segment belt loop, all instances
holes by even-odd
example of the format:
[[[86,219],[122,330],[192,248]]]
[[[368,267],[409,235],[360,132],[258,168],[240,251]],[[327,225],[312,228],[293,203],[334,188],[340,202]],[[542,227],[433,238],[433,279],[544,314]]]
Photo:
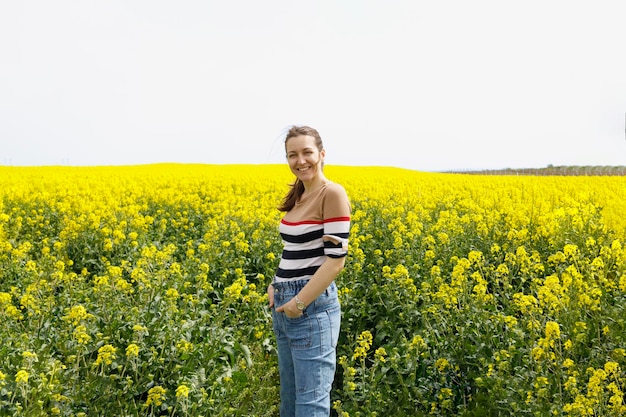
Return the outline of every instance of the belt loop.
[[[333,286],[336,286],[335,281],[332,281],[330,285],[327,287],[326,291],[326,295],[330,295],[332,290],[333,290]]]

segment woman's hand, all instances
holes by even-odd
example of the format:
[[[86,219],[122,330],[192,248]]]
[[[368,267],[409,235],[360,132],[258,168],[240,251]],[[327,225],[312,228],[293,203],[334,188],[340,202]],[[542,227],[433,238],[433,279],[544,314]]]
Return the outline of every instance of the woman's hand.
[[[276,312],[283,312],[290,318],[295,318],[299,317],[304,313],[298,309],[295,301],[295,297],[283,305],[276,308]],[[270,284],[267,289],[268,300],[270,309],[274,307],[274,287]]]
[[[296,304],[295,297],[294,297],[282,306],[276,308],[275,312],[284,312],[287,317],[290,318],[296,318],[300,317],[303,313],[302,311],[298,309]]]
[[[270,309],[274,307],[274,288],[272,284],[269,284],[267,290],[268,299],[269,303],[269,307]]]

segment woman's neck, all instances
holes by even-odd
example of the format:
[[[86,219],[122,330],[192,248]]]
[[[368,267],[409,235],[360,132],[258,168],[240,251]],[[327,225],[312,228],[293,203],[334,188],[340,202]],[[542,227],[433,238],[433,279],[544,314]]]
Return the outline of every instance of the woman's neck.
[[[308,193],[312,191],[317,189],[329,181],[321,174],[314,178],[309,181],[303,183],[305,189],[305,193]]]

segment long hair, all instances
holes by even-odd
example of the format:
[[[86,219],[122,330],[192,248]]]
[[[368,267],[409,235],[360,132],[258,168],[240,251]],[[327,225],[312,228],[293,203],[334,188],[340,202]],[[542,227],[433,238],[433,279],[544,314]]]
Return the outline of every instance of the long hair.
[[[289,190],[278,209],[280,211],[290,211],[295,205],[305,191],[304,184],[297,178],[290,186]],[[313,137],[317,148],[321,152],[323,148],[323,142],[317,130],[311,127],[305,126],[292,126],[287,133],[284,140],[285,146],[290,138],[304,135]]]

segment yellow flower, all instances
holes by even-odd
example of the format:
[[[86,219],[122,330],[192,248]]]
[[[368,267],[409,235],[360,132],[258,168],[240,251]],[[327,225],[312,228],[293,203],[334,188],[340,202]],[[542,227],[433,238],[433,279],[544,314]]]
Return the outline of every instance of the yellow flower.
[[[102,364],[109,365],[116,359],[116,353],[117,349],[110,344],[106,344],[98,349],[98,355],[94,365],[95,366]]]
[[[626,357],[626,349],[620,348],[616,348],[618,349],[614,349],[613,354],[614,352],[614,355],[622,357]]]
[[[9,305],[5,307],[5,312],[7,316],[16,320],[21,320],[23,319],[23,315],[19,309],[13,305]]]
[[[575,332],[578,333],[587,330],[587,324],[588,323],[579,321],[575,323]]]
[[[123,278],[119,277],[115,282],[115,288],[116,288],[125,293],[129,294],[134,292],[132,285],[127,281]]]
[[[187,398],[189,394],[189,387],[185,386],[187,385],[181,384],[183,385],[179,385],[176,390],[176,397],[179,398]]]
[[[577,259],[579,254],[579,250],[577,246],[572,244],[568,244],[564,246],[563,252],[566,257],[571,258]]]
[[[74,325],[78,325],[82,321],[87,319],[93,317],[92,315],[88,313],[84,306],[80,305],[76,305],[69,310],[68,314],[62,317],[63,320],[70,322]]]
[[[387,353],[385,349],[381,347],[381,348],[376,349],[375,354],[375,358],[381,362],[386,362],[385,355],[386,357]]]
[[[549,382],[547,378],[545,377],[537,377],[535,382],[534,385],[535,388],[540,388],[549,384]]]
[[[609,375],[619,375],[620,373],[620,367],[618,363],[617,362],[609,361],[604,365],[604,369],[608,376]]]
[[[15,379],[16,383],[20,384],[24,384],[28,383],[29,375],[29,374],[27,371],[23,370],[19,370],[16,374]]]
[[[146,333],[148,332],[148,328],[144,326],[136,324],[137,325],[134,325],[132,329],[134,332],[141,333]]]
[[[357,346],[354,351],[353,360],[360,358],[365,358],[370,348],[373,341],[373,337],[370,331],[366,330],[359,335],[357,339]]]
[[[73,335],[79,344],[84,345],[91,341],[91,337],[86,331],[86,327],[82,325],[79,325],[75,330],[73,334]]]
[[[243,291],[247,283],[245,276],[237,279],[229,286],[224,289],[224,296],[229,299],[236,300],[240,298]]]
[[[448,360],[444,358],[440,358],[436,361],[435,365],[439,372],[443,372],[450,367],[450,364]]]
[[[564,359],[562,366],[565,368],[570,368],[575,365],[574,364],[573,360],[569,358],[568,357],[565,361]]]
[[[414,336],[410,343],[410,347],[411,347],[415,349],[423,349],[427,347],[427,346],[424,340],[421,336],[417,335],[415,336]]]
[[[177,350],[182,353],[188,353],[192,352],[194,347],[193,343],[187,341],[183,339],[176,343]]]
[[[623,406],[624,400],[624,394],[617,384],[615,382],[611,382],[606,388],[613,394],[609,400],[610,405],[613,410],[622,412],[626,410]]]
[[[166,390],[161,386],[154,386],[148,390],[148,397],[144,405],[144,406],[148,407],[151,405],[160,406],[166,398]]]
[[[449,388],[441,388],[441,389],[438,395],[439,400],[443,400],[447,398],[449,398],[453,396],[453,393],[451,389]]]
[[[513,295],[513,300],[517,308],[523,313],[527,314],[531,314],[537,311],[538,304],[538,300],[534,296],[530,295],[526,295],[522,293],[517,293]]]
[[[4,292],[0,292],[0,305],[9,304],[12,300],[12,296],[10,293]]]
[[[577,392],[577,381],[576,377],[572,376],[570,376],[565,383],[564,386],[565,389],[572,394]]]
[[[545,351],[540,347],[536,347],[532,349],[532,355],[535,361],[536,359],[536,361],[540,360],[545,357]]]
[[[484,259],[482,252],[478,251],[471,251],[468,255],[468,259],[472,265],[482,266]]]
[[[167,298],[173,301],[174,300],[175,300],[179,297],[179,293],[176,288],[171,288],[167,290],[165,294],[166,298]]]
[[[360,346],[357,346],[354,351],[352,359],[355,360],[359,359],[360,358],[365,358],[367,355],[367,349],[364,348]]]
[[[553,321],[549,321],[546,323],[545,330],[545,335],[547,339],[557,340],[560,336],[560,329],[559,324]]]
[[[506,325],[510,328],[512,328],[516,326],[517,324],[517,320],[515,317],[508,315],[504,317],[504,321]]]
[[[41,311],[40,310],[37,299],[31,294],[29,293],[25,293],[20,300],[20,305],[24,308],[31,309],[34,313],[38,313]]]
[[[139,346],[133,343],[132,343],[128,345],[126,349],[126,356],[129,358],[134,358],[138,357],[139,353]]]

